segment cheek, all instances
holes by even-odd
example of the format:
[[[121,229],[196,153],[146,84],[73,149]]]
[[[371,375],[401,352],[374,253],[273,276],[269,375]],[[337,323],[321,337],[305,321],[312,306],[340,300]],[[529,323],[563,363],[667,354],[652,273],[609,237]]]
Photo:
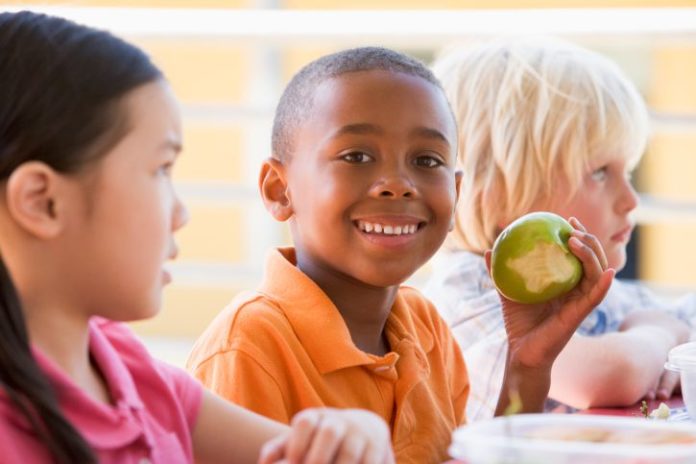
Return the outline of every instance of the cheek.
[[[566,204],[560,205],[550,208],[551,212],[558,214],[565,218],[573,217],[577,218],[588,231],[601,239],[604,234],[604,227],[606,223],[604,215],[604,209],[606,205],[602,200],[598,193],[589,188],[582,188],[574,198]]]
[[[446,216],[449,220],[453,213],[455,208],[457,195],[455,185],[453,179],[444,178],[431,183],[426,187],[431,191],[430,195],[433,199],[432,203],[433,207],[437,209],[439,215]],[[442,189],[442,185],[447,185],[451,188],[446,189]]]

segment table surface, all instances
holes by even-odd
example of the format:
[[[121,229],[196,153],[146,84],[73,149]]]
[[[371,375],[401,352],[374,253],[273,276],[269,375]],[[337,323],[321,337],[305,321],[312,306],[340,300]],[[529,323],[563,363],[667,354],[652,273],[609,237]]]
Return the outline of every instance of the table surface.
[[[585,410],[571,412],[579,414],[600,415],[642,418],[641,403],[626,407],[618,408],[592,408]],[[664,402],[671,408],[672,418],[679,414],[685,414],[684,402],[680,396],[676,396]],[[659,407],[662,401],[658,400],[647,401],[648,410],[651,411]],[[451,460],[442,464],[467,464],[465,461],[457,460]],[[560,413],[566,413],[569,411],[554,411]]]

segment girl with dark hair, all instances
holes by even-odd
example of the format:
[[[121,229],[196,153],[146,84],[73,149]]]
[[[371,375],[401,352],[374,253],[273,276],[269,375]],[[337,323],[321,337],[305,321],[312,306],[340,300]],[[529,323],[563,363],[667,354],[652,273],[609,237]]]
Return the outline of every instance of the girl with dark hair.
[[[0,460],[4,463],[58,462],[67,463],[193,462],[256,462],[291,461],[392,463],[386,424],[370,413],[353,410],[311,410],[297,416],[290,429],[218,399],[181,371],[151,358],[130,332],[119,322],[152,317],[160,306],[161,289],[171,278],[162,263],[178,253],[172,236],[187,220],[186,210],[173,191],[170,174],[181,147],[180,118],[175,99],[161,73],[140,50],[111,35],[58,18],[28,12],[0,14],[0,358]]]

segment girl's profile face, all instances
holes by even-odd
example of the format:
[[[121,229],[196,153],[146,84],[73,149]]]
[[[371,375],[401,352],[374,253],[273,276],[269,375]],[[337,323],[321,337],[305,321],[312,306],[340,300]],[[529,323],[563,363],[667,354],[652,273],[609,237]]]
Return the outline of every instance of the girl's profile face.
[[[75,220],[71,230],[72,238],[69,242],[75,248],[67,255],[76,257],[70,266],[79,275],[83,301],[91,313],[117,320],[132,320],[150,317],[158,311],[161,300],[161,290],[170,280],[170,276],[163,266],[165,261],[176,256],[177,248],[172,235],[187,221],[187,212],[174,191],[171,174],[182,144],[181,122],[177,104],[167,83],[163,81],[155,81],[136,88],[125,96],[122,105],[127,116],[128,132],[96,165],[89,181],[82,179],[82,211]]]

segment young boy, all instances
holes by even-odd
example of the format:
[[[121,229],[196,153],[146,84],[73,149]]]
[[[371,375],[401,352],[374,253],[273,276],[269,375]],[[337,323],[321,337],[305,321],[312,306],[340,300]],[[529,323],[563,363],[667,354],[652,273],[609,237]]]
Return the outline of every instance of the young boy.
[[[442,90],[435,78],[421,63],[399,53],[379,48],[358,48],[329,55],[307,65],[291,81],[278,104],[273,131],[273,155],[261,168],[260,189],[266,208],[279,221],[289,221],[295,247],[271,251],[267,259],[265,280],[257,292],[239,296],[217,317],[195,345],[187,366],[203,383],[226,398],[281,422],[289,422],[295,413],[313,405],[366,408],[380,414],[390,425],[397,462],[419,464],[444,461],[453,428],[463,423],[469,383],[462,357],[447,327],[429,302],[414,289],[399,286],[439,248],[452,224],[460,174],[455,172],[456,124]],[[574,294],[558,302],[559,312],[505,303],[511,329],[506,389],[499,406],[501,410],[508,404],[508,387],[520,393],[526,411],[540,410],[547,393],[551,363],[590,308],[602,299],[613,274],[594,238],[577,229],[571,242],[572,251],[584,262],[585,278]]]
[[[485,266],[484,255],[504,226],[521,215],[540,209],[578,218],[601,243],[611,268],[622,269],[626,258],[626,248],[633,226],[631,215],[639,201],[629,179],[645,148],[648,132],[648,113],[640,94],[615,64],[595,53],[562,41],[548,40],[500,40],[474,47],[454,50],[439,59],[435,66],[457,115],[460,130],[459,161],[465,173],[453,235],[454,249],[437,259],[432,277],[425,290],[451,328],[463,351],[469,368],[480,375],[478,384],[473,382],[467,409],[468,420],[492,417],[503,380],[507,343],[501,305]],[[664,399],[670,396],[677,378],[663,368],[669,349],[689,339],[689,327],[684,322],[696,316],[694,305],[680,305],[677,311],[665,312],[665,305],[641,286],[616,281],[605,300],[587,318],[554,363],[550,398],[578,408],[632,405],[643,397]]]

